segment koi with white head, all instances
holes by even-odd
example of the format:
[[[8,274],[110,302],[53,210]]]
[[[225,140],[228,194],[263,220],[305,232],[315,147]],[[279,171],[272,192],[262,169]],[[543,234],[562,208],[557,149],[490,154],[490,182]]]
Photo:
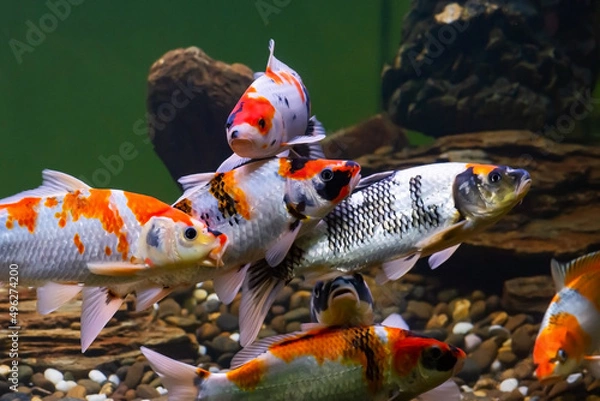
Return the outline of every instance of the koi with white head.
[[[227,171],[251,159],[263,158],[278,155],[295,145],[314,144],[325,137],[323,128],[314,116],[310,118],[311,106],[308,92],[298,73],[274,57],[274,41],[270,39],[269,46],[270,54],[265,73],[258,76],[242,96],[227,119],[226,126],[227,141],[235,153],[219,167],[218,172]]]
[[[566,377],[581,367],[587,367],[595,377],[600,377],[600,355],[592,355],[600,346],[600,282],[600,252],[593,252],[564,264],[552,259],[551,266],[552,276],[558,291],[552,300],[546,312],[534,346],[533,355],[534,362],[537,366],[536,373],[538,380],[545,384],[549,384]]]

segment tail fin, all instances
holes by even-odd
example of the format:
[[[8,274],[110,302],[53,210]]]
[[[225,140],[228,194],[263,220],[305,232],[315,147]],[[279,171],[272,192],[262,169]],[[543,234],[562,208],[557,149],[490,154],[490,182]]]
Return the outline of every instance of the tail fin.
[[[172,359],[145,347],[140,347],[141,351],[147,359],[153,369],[160,377],[163,385],[167,388],[169,401],[194,401],[198,400],[199,390],[196,385],[196,381],[199,377],[204,378],[211,374],[204,370]]]

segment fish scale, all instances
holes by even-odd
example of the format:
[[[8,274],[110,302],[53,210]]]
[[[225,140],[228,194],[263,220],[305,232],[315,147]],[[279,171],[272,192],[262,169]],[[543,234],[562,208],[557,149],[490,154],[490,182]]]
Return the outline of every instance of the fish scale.
[[[108,285],[125,281],[122,277],[101,276],[91,273],[87,267],[88,261],[128,261],[137,253],[137,242],[133,239],[138,237],[141,231],[141,227],[135,216],[129,209],[123,192],[114,190],[109,197],[112,206],[110,210],[114,219],[118,216],[123,222],[122,229],[117,232],[126,243],[127,250],[124,254],[119,249],[119,237],[113,233],[108,233],[99,219],[80,216],[75,222],[67,210],[64,228],[58,229],[64,204],[64,198],[56,197],[57,204],[49,208],[41,202],[36,209],[34,236],[26,227],[16,224],[10,229],[6,226],[10,216],[6,208],[0,211],[0,254],[5,263],[19,265],[19,285],[38,286],[50,281],[84,282],[89,285]],[[77,234],[83,246],[83,253],[80,253],[74,239]],[[86,198],[90,196],[90,191],[83,190],[79,198]],[[46,260],[43,264],[33,263],[33,261]],[[56,242],[64,244],[60,247],[55,247]]]

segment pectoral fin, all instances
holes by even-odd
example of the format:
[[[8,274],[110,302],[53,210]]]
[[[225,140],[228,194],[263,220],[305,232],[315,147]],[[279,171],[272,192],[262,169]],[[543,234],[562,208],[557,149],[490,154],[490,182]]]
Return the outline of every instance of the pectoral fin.
[[[390,327],[395,328],[399,328],[405,330],[410,330],[410,329],[408,325],[404,319],[400,315],[396,313],[392,313],[385,319],[381,323],[382,326]]]
[[[276,242],[271,248],[267,250],[265,255],[265,259],[270,266],[274,267],[281,263],[287,254],[296,238],[301,228],[302,224],[301,220],[296,220],[292,225]]]
[[[381,285],[389,281],[394,281],[398,279],[407,273],[416,263],[420,257],[421,252],[415,252],[407,256],[383,263],[381,272],[377,274],[376,280],[377,284]]]
[[[163,384],[167,388],[170,400],[197,400],[199,391],[196,383],[199,379],[199,370],[195,367],[175,360],[142,346],[140,350],[148,360],[153,369],[160,377]]]
[[[136,312],[142,311],[150,307],[156,303],[160,301],[171,293],[175,289],[170,287],[165,288],[161,287],[155,287],[151,288],[147,288],[142,290],[136,290]]]
[[[429,257],[428,262],[432,270],[437,268],[453,255],[456,250],[458,249],[461,244],[460,243],[456,245],[445,249],[439,252],[433,254]]]
[[[231,303],[237,294],[243,283],[245,276],[250,264],[247,264],[240,267],[241,268],[228,269],[213,279],[213,285],[216,293],[222,303],[226,305]]]
[[[124,297],[120,296],[107,288],[85,287],[82,289],[83,297],[81,319],[81,339],[82,353],[85,352],[94,340],[120,307],[124,301]]]
[[[414,401],[437,401],[441,400],[448,401],[461,401],[461,395],[460,390],[457,384],[456,384],[451,378],[437,387],[422,394],[417,397]]]
[[[253,159],[241,157],[234,153],[228,158],[218,167],[217,172],[222,173],[230,171],[247,163]]]
[[[68,285],[51,282],[37,288],[37,310],[41,315],[49,314],[74,298],[82,291],[82,287],[76,284]]]
[[[134,276],[150,268],[145,264],[138,264],[123,262],[89,262],[87,266],[90,272],[94,274],[108,276]]]

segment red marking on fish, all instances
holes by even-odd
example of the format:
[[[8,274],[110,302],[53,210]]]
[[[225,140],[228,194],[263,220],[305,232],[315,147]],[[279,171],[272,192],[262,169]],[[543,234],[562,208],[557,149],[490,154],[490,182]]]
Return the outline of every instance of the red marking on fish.
[[[152,217],[159,216],[169,218],[176,222],[182,222],[188,225],[192,225],[192,220],[188,215],[179,210],[174,208],[167,204],[149,196],[127,192],[123,192],[127,200],[127,205],[141,225],[146,224]]]
[[[105,248],[105,253],[107,256],[111,256],[112,252],[111,248],[107,246]]]
[[[83,253],[85,249],[84,245],[81,241],[79,234],[76,233],[74,236],[74,242],[80,254],[84,254]]]
[[[247,91],[238,103],[240,107],[235,111],[235,115],[233,121],[234,126],[246,123],[257,128],[261,135],[266,135],[270,130],[272,126],[272,121],[275,115],[276,110],[270,101],[263,96],[249,97]],[[262,118],[264,122],[264,127],[260,126],[259,122]]]
[[[240,389],[246,391],[252,391],[260,384],[268,368],[265,362],[257,359],[254,359],[237,368],[226,373],[226,377]]]
[[[5,209],[7,212],[7,216],[6,227],[9,229],[13,229],[15,220],[20,227],[26,227],[31,234],[35,231],[37,217],[38,215],[37,209],[41,201],[41,198],[37,198],[27,197],[29,198],[24,198],[17,202],[9,204],[0,205],[0,210]]]
[[[295,76],[288,72],[284,71],[283,70],[280,74],[287,82],[295,86],[297,91],[301,98],[303,104],[306,100],[304,91],[300,82]]]
[[[49,197],[45,200],[44,205],[45,206],[49,208],[52,208],[58,205],[58,200],[55,198],[57,197]]]
[[[466,165],[466,169],[471,168],[473,169],[473,173],[477,175],[487,175],[492,171],[498,167],[494,165],[478,164],[473,164],[471,163]]]

